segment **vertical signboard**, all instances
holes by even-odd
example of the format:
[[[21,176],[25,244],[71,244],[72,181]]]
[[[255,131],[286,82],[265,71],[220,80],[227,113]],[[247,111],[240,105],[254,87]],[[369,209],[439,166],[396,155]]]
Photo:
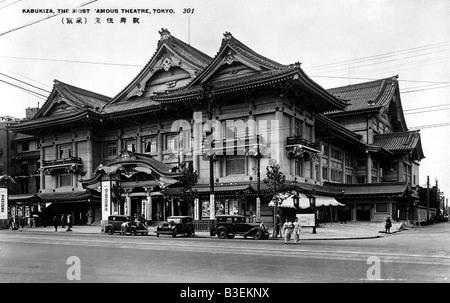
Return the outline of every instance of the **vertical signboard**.
[[[142,199],[141,206],[141,215],[146,218],[147,218],[146,205],[147,207],[147,201],[146,199]]]
[[[102,181],[101,191],[102,195],[102,220],[108,220],[108,216],[110,215],[111,207],[111,181]]]
[[[0,219],[8,219],[8,195],[7,188],[0,188]]]
[[[199,220],[199,200],[200,199],[196,198],[194,200],[194,220]]]
[[[215,198],[214,194],[210,194],[210,201],[209,205],[210,209],[210,219],[213,220],[215,219]]]
[[[260,203],[260,197],[257,197],[256,200],[256,221],[259,222],[261,221]]]
[[[125,215],[131,215],[131,197],[127,196],[125,199],[124,208]]]

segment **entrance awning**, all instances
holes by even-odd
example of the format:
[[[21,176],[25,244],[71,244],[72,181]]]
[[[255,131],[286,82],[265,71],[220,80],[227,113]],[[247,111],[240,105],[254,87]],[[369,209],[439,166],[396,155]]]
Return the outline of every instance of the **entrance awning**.
[[[9,202],[23,202],[25,203],[39,201],[39,199],[36,194],[19,194],[17,195],[9,195],[8,198]]]
[[[75,191],[72,192],[63,192],[45,193],[41,193],[37,195],[40,198],[46,202],[70,203],[77,202],[97,201],[100,198],[89,193],[80,191],[79,192]]]
[[[310,207],[309,198],[304,193],[298,192],[294,195],[289,193],[280,193],[275,197],[272,200],[268,205],[271,207],[275,206],[275,201],[282,200],[278,207],[295,208],[294,198],[298,196],[299,202],[298,207],[301,209],[306,209]],[[335,199],[335,198],[327,196],[316,195],[316,207],[323,206],[346,206]]]
[[[316,198],[316,207],[323,206],[345,206],[345,204],[343,204],[337,201],[335,198],[327,196],[323,196],[317,195]]]

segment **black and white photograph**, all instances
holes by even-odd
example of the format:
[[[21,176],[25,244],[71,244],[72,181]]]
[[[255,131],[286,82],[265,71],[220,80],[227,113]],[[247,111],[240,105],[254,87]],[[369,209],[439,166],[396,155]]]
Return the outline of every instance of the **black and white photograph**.
[[[172,302],[276,302],[286,295],[298,295],[294,284],[317,283],[349,284],[450,283],[450,225],[448,221],[450,184],[450,0],[288,0],[284,1],[254,0],[235,1],[115,0],[2,0],[0,10],[0,283],[29,283],[147,283],[155,292],[160,286]]]

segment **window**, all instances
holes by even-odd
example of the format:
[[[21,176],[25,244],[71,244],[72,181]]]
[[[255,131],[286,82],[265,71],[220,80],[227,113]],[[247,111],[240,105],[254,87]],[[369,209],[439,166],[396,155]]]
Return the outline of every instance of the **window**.
[[[144,137],[142,140],[142,152],[145,153],[152,153],[157,151],[157,138],[156,136],[152,136],[150,137]]]
[[[387,203],[377,203],[376,206],[376,212],[384,212],[384,213],[388,212],[388,207]]]
[[[342,160],[342,152],[333,148],[331,150],[331,157],[338,160]]]
[[[336,169],[331,169],[331,181],[338,182],[342,182],[342,175],[343,175],[342,171],[334,170]]]
[[[315,177],[316,181],[319,181],[319,166],[317,165],[315,165]]]
[[[366,165],[366,159],[362,160],[357,160],[356,165],[358,167],[365,167]]]
[[[22,151],[28,151],[29,149],[29,142],[27,141],[23,141],[22,144]]]
[[[346,174],[346,180],[345,180],[347,184],[353,184],[353,175]]]
[[[61,172],[60,175],[60,179],[59,181],[60,187],[70,186],[71,188],[72,184],[72,175],[71,173]]]
[[[322,149],[324,156],[328,156],[329,150],[328,145],[324,145],[323,144]]]
[[[357,177],[356,180],[357,184],[362,184],[366,183],[366,178],[364,177]]]
[[[295,121],[295,125],[294,134],[296,136],[300,136],[301,138],[302,134],[302,123],[301,121],[296,119]]]
[[[295,161],[295,175],[300,176],[302,176],[302,164],[301,160],[297,159]]]
[[[165,136],[165,150],[168,151],[177,151],[178,149],[178,139],[177,134],[169,134]]]
[[[124,145],[127,151],[131,152],[135,152],[135,139],[128,139],[130,140],[125,140],[125,141]]]
[[[112,156],[116,156],[117,154],[117,143],[115,142],[108,142],[107,144],[106,142],[105,155],[107,157]]]
[[[349,154],[345,154],[345,165],[348,166],[353,166],[353,159],[352,155]]]
[[[326,167],[322,167],[322,179],[327,180],[328,180],[328,168]]]
[[[313,136],[312,135],[312,131],[313,129],[311,125],[307,124],[305,124],[305,139],[308,140],[312,141]]]
[[[68,144],[64,144],[59,146],[58,149],[58,159],[64,159],[72,157],[72,153],[71,148],[72,150],[72,144],[70,143]]]
[[[226,174],[229,175],[241,174],[245,174],[245,156],[243,155],[232,155],[226,157]]]
[[[396,171],[397,169],[397,163],[389,163],[389,170],[392,171]]]

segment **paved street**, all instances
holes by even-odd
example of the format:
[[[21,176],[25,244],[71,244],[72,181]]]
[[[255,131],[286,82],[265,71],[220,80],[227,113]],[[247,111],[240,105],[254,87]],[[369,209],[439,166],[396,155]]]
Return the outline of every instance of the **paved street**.
[[[127,236],[86,233],[75,233],[40,231],[20,231],[0,230],[0,282],[70,282],[66,274],[73,263],[67,262],[69,257],[74,256],[80,259],[80,282],[143,282],[158,283],[175,282],[222,283],[273,282],[365,282],[369,281],[382,282],[448,282],[450,278],[450,223],[441,223],[417,229],[410,229],[376,238],[331,240],[321,239],[304,239],[298,245],[284,245],[282,239],[273,239],[257,241],[248,239],[238,238],[231,240],[222,240],[212,237],[181,238],[146,236]]]

